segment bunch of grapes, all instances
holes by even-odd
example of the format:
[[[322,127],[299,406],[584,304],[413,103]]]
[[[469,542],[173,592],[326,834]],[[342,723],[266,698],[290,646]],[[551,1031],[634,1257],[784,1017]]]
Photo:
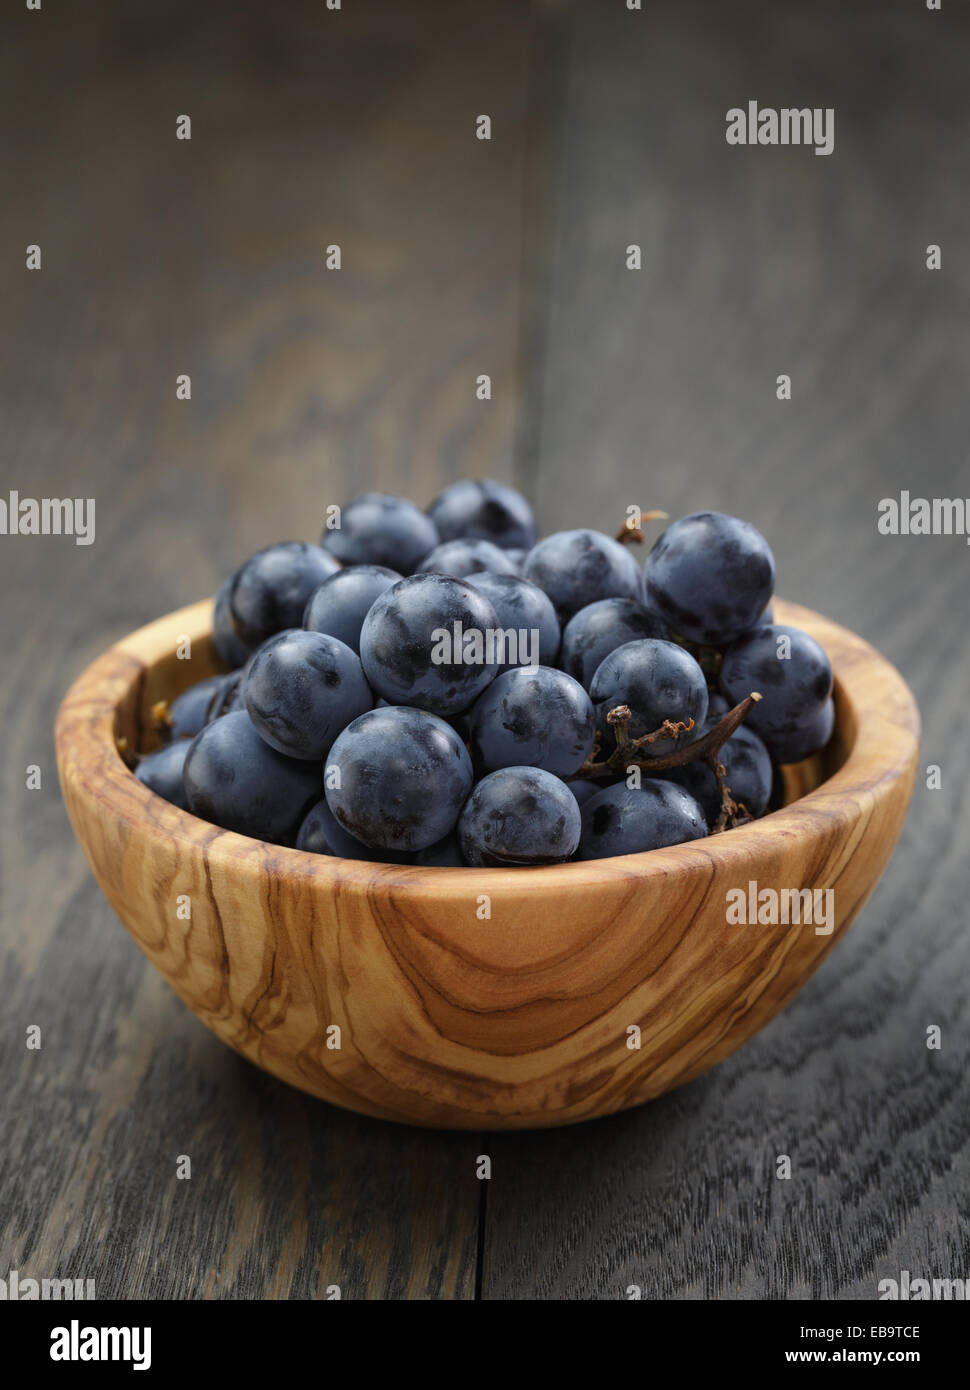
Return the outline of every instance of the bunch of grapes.
[[[249,558],[220,588],[214,610],[213,647],[226,673],[203,680],[157,711],[164,745],[139,759],[135,775],[160,796],[224,829],[310,852],[386,863],[455,866],[542,865],[645,851],[719,833],[766,813],[779,764],[799,761],[826,745],[834,725],[831,664],[809,634],[773,621],[774,560],[766,540],[746,521],[716,512],[695,513],[667,526],[640,567],[629,542],[643,535],[626,526],[617,538],[584,527],[540,538],[527,499],[505,485],[484,481],[450,485],[423,511],[406,499],[372,492],[349,503],[318,545],[290,542],[269,546]]]

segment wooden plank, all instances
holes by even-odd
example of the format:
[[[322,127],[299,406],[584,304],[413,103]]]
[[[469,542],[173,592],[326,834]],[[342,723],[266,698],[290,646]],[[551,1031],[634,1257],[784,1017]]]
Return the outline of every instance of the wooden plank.
[[[483,1282],[484,1298],[623,1298],[628,1285],[661,1298],[874,1298],[878,1280],[907,1269],[941,1277],[965,1274],[970,1259],[967,938],[965,905],[968,649],[959,632],[966,609],[966,547],[962,537],[883,537],[876,532],[877,502],[886,495],[965,496],[969,404],[965,387],[967,183],[952,161],[970,135],[964,76],[970,33],[966,15],[950,8],[943,27],[920,6],[688,4],[631,11],[583,3],[570,23],[559,193],[547,220],[552,286],[545,336],[551,349],[530,382],[541,398],[537,494],[546,530],[583,523],[614,528],[626,503],[663,507],[673,515],[714,506],[751,518],[776,546],[780,592],[860,632],[898,665],[917,693],[925,725],[924,761],[943,767],[942,791],[918,786],[906,829],[883,884],[843,943],[786,1012],[714,1073],[642,1109],[572,1131],[494,1137]],[[763,105],[834,106],[836,152],[726,146],[725,112],[754,98]],[[927,243],[944,246],[944,271],[925,270]],[[643,245],[643,270],[625,270],[625,247]],[[792,1156],[792,1181],[775,1179],[776,1155]],[[777,374],[792,375],[792,401],[776,399]],[[943,1050],[926,1049],[926,1028],[942,1027]]]
[[[70,680],[100,649],[143,622],[207,594],[248,552],[276,538],[317,536],[327,506],[373,486],[425,498],[458,474],[510,476],[516,387],[527,14],[509,0],[476,11],[437,3],[347,5],[336,14],[312,0],[272,6],[108,1],[98,5],[5,13],[0,58],[3,128],[15,133],[0,211],[0,290],[6,330],[0,343],[0,403],[7,485],[28,496],[96,498],[96,543],[86,548],[51,536],[0,540],[4,662],[0,685],[8,779],[2,810],[2,942],[6,1024],[0,1093],[0,1269],[95,1278],[102,1297],[319,1297],[335,1282],[347,1297],[472,1297],[481,1190],[473,1172],[480,1141],[398,1129],[332,1110],[271,1081],[221,1047],[174,997],[124,934],[92,883],[59,801],[51,743],[55,709]],[[485,110],[495,121],[491,145],[474,139],[474,117]],[[478,373],[493,375],[493,400],[475,399]],[[24,790],[26,764],[42,767],[42,790]],[[192,115],[192,142],[175,140],[177,115]],[[176,1155],[192,1156],[192,1181],[175,1180]],[[192,375],[192,401],[175,399],[177,374]],[[29,243],[42,246],[43,270],[24,269]],[[41,1052],[24,1049],[27,1025],[43,1028]],[[324,269],[329,244],[342,245],[342,271]]]

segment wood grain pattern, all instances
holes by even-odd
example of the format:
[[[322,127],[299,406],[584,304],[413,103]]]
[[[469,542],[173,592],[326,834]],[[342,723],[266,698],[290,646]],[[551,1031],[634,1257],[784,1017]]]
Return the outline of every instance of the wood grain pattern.
[[[755,824],[668,850],[540,869],[426,869],[346,861],[272,846],[212,827],[149,793],[125,768],[115,746],[141,747],[155,700],[176,694],[177,645],[187,635],[205,663],[211,602],[171,614],[120,642],[82,674],[63,700],[56,731],[58,765],[67,809],[98,882],[128,929],[183,1000],[230,1046],[271,1073],[328,1101],[384,1119],[459,1129],[514,1129],[575,1123],[639,1104],[691,1079],[729,1055],[783,1007],[825,957],[872,891],[895,844],[913,785],[919,742],[919,717],[904,682],[866,643],[798,606],[779,604],[777,616],[815,635],[829,654],[837,682],[837,732],[803,796]],[[827,933],[801,922],[740,927],[727,916],[727,893],[753,881],[763,890],[832,890],[835,910]],[[631,1024],[643,1033],[638,1050],[626,1045]],[[487,921],[476,914],[484,899],[490,904]]]

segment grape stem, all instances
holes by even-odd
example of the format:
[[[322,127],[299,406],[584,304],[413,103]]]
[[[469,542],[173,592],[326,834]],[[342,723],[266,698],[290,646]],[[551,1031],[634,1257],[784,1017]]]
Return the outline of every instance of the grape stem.
[[[631,713],[629,706],[621,705],[610,710],[605,718],[613,730],[616,746],[605,759],[597,759],[600,739],[598,733],[592,753],[579,770],[566,780],[592,779],[627,771],[632,765],[657,773],[695,761],[705,762],[715,776],[721,797],[721,809],[711,833],[716,833],[743,823],[751,818],[746,808],[733,800],[725,778],[725,770],[719,756],[722,747],[747,717],[751,710],[762,698],[761,693],[753,692],[728,712],[709,731],[693,742],[679,744],[671,753],[654,758],[644,750],[661,738],[678,740],[682,734],[691,732],[694,726],[693,718],[685,722],[666,720],[657,730],[637,738],[631,738],[629,732]]]
[[[163,732],[173,727],[175,722],[170,712],[169,702],[163,699],[156,702],[152,705],[150,713],[153,727],[157,732]]]
[[[626,519],[614,538],[621,543],[634,544],[643,544],[645,540],[642,529],[642,523],[657,520],[669,520],[669,514],[661,510],[653,510],[641,513],[639,523],[634,526],[630,526],[630,518]]]

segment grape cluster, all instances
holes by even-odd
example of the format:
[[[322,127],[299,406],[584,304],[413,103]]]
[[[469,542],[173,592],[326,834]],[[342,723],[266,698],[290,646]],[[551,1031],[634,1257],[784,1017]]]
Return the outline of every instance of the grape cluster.
[[[347,504],[316,546],[293,541],[269,546],[247,559],[217,592],[212,649],[227,673],[207,678],[155,711],[164,744],[137,760],[136,776],[159,796],[229,831],[319,854],[394,864],[497,866],[542,865],[634,853],[702,838],[766,813],[779,764],[800,761],[826,744],[834,728],[831,664],[808,634],[773,620],[774,559],[765,539],[748,523],[716,511],[693,514],[667,526],[640,567],[627,540],[583,527],[540,538],[527,499],[502,484],[485,481],[448,486],[424,512],[407,499],[371,492]]]

